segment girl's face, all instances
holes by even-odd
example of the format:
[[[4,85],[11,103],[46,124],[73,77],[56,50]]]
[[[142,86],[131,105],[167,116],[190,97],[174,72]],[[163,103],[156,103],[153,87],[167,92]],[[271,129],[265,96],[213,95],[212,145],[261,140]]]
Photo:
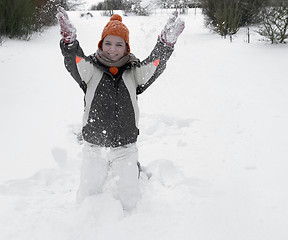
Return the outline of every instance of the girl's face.
[[[124,39],[118,36],[111,35],[107,35],[104,39],[102,45],[102,49],[104,56],[113,61],[116,61],[123,57],[127,52],[127,50],[126,43]]]

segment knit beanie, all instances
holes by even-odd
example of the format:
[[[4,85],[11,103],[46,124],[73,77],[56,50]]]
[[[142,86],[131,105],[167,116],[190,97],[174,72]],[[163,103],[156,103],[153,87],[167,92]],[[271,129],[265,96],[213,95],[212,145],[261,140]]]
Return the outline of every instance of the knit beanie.
[[[130,52],[129,37],[129,31],[127,27],[122,23],[122,18],[120,15],[116,14],[114,14],[110,19],[110,20],[106,25],[103,30],[102,34],[101,39],[98,44],[98,49],[102,50],[102,43],[104,38],[108,35],[113,35],[118,36],[124,39],[127,45],[127,54],[131,53]]]

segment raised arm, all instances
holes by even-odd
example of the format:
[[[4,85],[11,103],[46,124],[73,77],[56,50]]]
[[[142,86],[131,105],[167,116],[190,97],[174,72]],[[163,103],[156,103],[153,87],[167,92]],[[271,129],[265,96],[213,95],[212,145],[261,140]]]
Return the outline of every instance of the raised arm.
[[[64,63],[66,68],[71,75],[80,86],[85,93],[88,86],[86,84],[90,79],[92,77],[93,67],[88,57],[86,57],[76,38],[77,38],[76,29],[71,23],[67,14],[63,8],[59,6],[58,10],[58,14],[56,16],[60,25],[62,38],[60,42],[60,46],[62,53],[64,57]],[[79,65],[81,65],[81,69],[84,69],[84,71],[79,71]]]
[[[175,11],[168,20],[167,24],[166,24],[161,32],[161,36],[158,39],[157,43],[149,56],[145,60],[141,62],[140,67],[135,69],[135,76],[137,80],[138,85],[137,90],[137,94],[141,94],[143,92],[158,78],[160,74],[162,74],[166,67],[167,62],[174,50],[174,46],[179,36],[185,28],[185,23],[178,17],[178,13],[179,12]]]
[[[178,11],[174,11],[170,17],[169,18],[161,33],[161,41],[167,45],[173,47],[177,41],[178,38],[184,29],[185,27],[185,23],[182,19],[178,18]]]

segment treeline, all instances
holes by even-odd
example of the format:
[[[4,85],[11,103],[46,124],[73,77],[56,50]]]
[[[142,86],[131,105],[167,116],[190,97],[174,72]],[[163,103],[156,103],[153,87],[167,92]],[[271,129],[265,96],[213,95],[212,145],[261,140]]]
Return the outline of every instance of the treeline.
[[[201,1],[181,0],[153,0],[149,1],[139,0],[105,0],[97,4],[92,6],[90,10],[99,10],[106,11],[109,15],[113,14],[114,9],[115,10],[123,10],[125,14],[131,12],[132,12],[138,15],[147,15],[151,14],[152,10],[156,8],[174,8],[179,9],[197,7],[201,7]]]
[[[212,29],[224,37],[228,36],[232,37],[241,27],[255,25],[259,26],[258,33],[267,38],[273,43],[284,43],[288,36],[287,32],[288,26],[288,0],[203,0],[199,1],[177,0],[153,0],[149,1],[139,0],[105,0],[96,5],[92,6],[91,10],[104,10],[106,14],[112,15],[114,10],[123,10],[125,15],[131,12],[140,15],[148,15],[152,13],[155,8],[168,8],[185,9],[191,7],[202,7],[203,14],[205,15],[205,20],[206,26]],[[80,4],[85,3],[85,0],[0,0],[0,44],[5,37],[14,38],[29,39],[34,32],[42,31],[45,27],[53,25],[56,23],[57,6],[62,6],[67,10],[71,10]],[[180,11],[180,13],[186,13],[187,11]]]

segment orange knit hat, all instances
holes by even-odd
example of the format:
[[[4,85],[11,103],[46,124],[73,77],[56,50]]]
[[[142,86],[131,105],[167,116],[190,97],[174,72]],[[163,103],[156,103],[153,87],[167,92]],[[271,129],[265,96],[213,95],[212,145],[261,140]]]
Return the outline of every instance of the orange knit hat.
[[[113,35],[118,36],[124,39],[127,45],[127,54],[131,53],[130,52],[129,37],[129,31],[127,27],[122,23],[122,18],[120,15],[116,14],[114,14],[110,19],[110,20],[106,25],[103,30],[102,34],[101,39],[98,44],[98,47],[101,51],[102,47],[102,43],[104,38],[108,35]]]

